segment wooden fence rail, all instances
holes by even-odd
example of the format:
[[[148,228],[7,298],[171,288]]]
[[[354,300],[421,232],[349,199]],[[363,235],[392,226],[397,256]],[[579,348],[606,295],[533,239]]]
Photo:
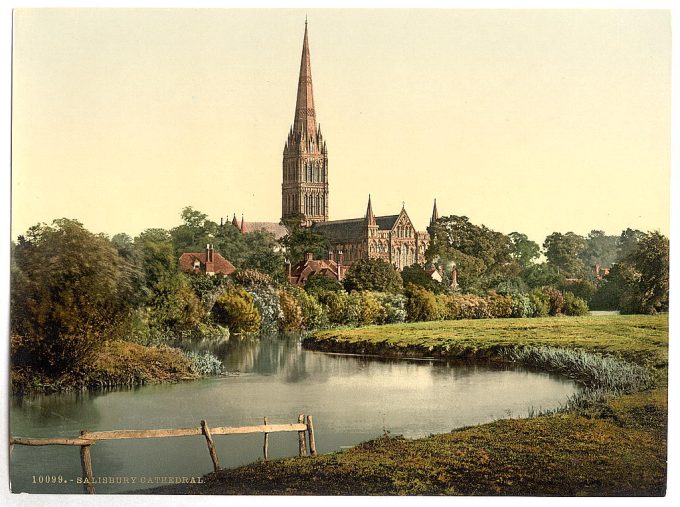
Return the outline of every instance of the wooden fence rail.
[[[284,424],[269,424],[266,416],[262,425],[235,427],[209,427],[206,421],[202,419],[200,427],[165,429],[132,430],[94,431],[81,430],[79,438],[49,438],[43,439],[14,437],[10,437],[10,453],[14,445],[36,446],[55,445],[80,446],[80,451],[83,482],[85,491],[90,494],[95,493],[91,456],[91,448],[97,441],[131,439],[176,437],[195,436],[204,435],[215,473],[220,469],[219,460],[213,438],[216,435],[226,435],[260,433],[264,433],[263,454],[264,461],[269,461],[268,452],[269,434],[279,432],[298,432],[298,456],[307,456],[307,449],[306,436],[309,441],[309,454],[313,456],[317,455],[314,433],[312,416],[300,414],[298,418],[298,423]]]

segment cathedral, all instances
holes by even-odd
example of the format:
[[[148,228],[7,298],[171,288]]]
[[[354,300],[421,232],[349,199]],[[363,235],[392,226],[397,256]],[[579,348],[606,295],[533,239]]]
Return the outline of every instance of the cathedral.
[[[395,215],[375,216],[369,195],[366,213],[362,218],[329,221],[328,207],[329,201],[329,171],[327,146],[317,122],[313,92],[307,22],[305,28],[294,118],[283,151],[282,202],[282,220],[302,215],[302,223],[327,238],[330,244],[329,260],[346,267],[358,259],[382,259],[393,264],[400,270],[409,265],[425,263],[425,252],[429,243],[429,236],[427,232],[416,230],[404,207]],[[438,218],[435,201],[431,222]]]

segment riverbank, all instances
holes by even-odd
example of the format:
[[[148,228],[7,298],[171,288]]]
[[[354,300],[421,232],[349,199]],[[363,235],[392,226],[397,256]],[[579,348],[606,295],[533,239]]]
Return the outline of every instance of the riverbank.
[[[48,393],[72,390],[93,389],[118,386],[133,386],[165,382],[175,382],[195,379],[201,376],[193,370],[190,359],[178,349],[169,347],[147,347],[126,341],[113,341],[105,344],[102,349],[96,352],[89,365],[84,365],[76,371],[69,371],[57,377],[47,377],[37,372],[26,369],[12,368],[10,373],[12,392],[18,395],[37,393]]]
[[[305,346],[319,350],[371,354],[393,357],[439,357],[449,359],[508,361],[518,356],[537,367],[550,368],[550,355],[520,353],[533,350],[562,350],[560,369],[593,390],[598,380],[608,378],[606,358],[614,359],[618,365],[631,367],[621,373],[625,376],[641,371],[649,372],[649,381],[642,391],[623,394],[626,389],[634,391],[635,382],[612,381],[623,387],[617,396],[595,397],[564,412],[527,419],[506,419],[413,441],[388,435],[344,451],[311,458],[292,458],[257,464],[207,475],[204,484],[181,490],[161,489],[156,493],[229,494],[386,494],[509,495],[664,495],[666,478],[668,315],[428,322],[321,331],[305,340]],[[586,373],[592,369],[570,358],[604,358],[594,368],[606,369],[589,378]]]

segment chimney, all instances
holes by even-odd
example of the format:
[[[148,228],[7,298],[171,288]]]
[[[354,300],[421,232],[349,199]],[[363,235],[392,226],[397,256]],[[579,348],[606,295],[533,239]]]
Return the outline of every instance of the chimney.
[[[337,262],[338,266],[342,266],[343,262],[343,254],[342,250],[339,250],[337,256]]]
[[[453,289],[457,289],[458,288],[457,279],[457,270],[455,266],[454,265],[452,272],[451,279],[452,277],[452,282],[451,286]]]
[[[333,261],[333,252],[334,251],[330,250],[328,252],[328,259],[329,261]]]
[[[207,274],[214,274],[214,252],[212,244],[206,244],[206,250],[205,273]]]
[[[312,252],[306,252],[305,255],[305,261],[309,261],[313,260],[313,256],[314,257]]]

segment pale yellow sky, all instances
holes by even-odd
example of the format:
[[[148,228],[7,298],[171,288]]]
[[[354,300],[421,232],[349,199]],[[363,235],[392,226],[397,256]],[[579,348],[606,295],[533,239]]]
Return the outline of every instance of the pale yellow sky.
[[[329,148],[331,220],[362,216],[370,192],[376,214],[398,213],[403,200],[416,227],[425,229],[436,196],[440,214],[458,214],[506,233],[520,230],[539,243],[553,231],[585,233],[595,228],[617,235],[625,226],[669,233],[670,160],[670,15],[663,11],[324,10],[17,10],[14,17],[13,92],[13,238],[37,222],[62,217],[78,218],[93,232],[138,234],[143,228],[177,226],[181,208],[190,204],[215,220],[243,212],[248,220],[279,220],[282,151],[293,117],[305,13],[308,17],[316,112]]]

